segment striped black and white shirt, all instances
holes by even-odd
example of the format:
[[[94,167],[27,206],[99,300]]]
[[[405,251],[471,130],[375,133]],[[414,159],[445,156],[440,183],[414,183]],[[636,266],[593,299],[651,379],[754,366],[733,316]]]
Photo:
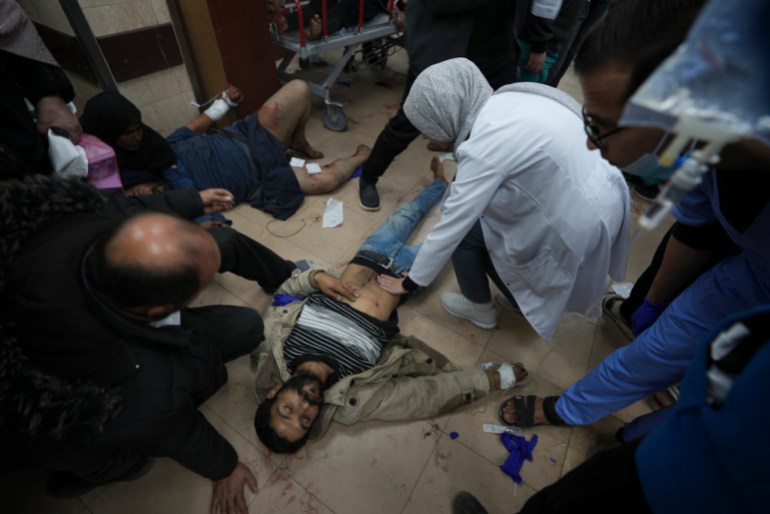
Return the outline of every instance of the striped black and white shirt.
[[[363,313],[346,304],[335,300],[321,293],[316,293],[307,298],[296,324],[284,345],[284,356],[291,374],[303,362],[310,360],[320,360],[331,366],[335,371],[332,382],[353,374],[357,374],[373,367],[377,362],[384,347],[399,329]]]

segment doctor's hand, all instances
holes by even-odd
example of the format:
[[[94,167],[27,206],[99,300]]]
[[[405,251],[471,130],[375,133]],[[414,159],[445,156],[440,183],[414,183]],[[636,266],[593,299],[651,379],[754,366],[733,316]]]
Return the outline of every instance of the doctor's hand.
[[[232,473],[227,477],[214,482],[214,488],[211,506],[211,514],[248,514],[248,507],[245,500],[243,490],[244,484],[248,485],[252,492],[257,493],[257,484],[256,479],[252,473],[242,462],[238,462]]]
[[[328,296],[339,301],[346,299],[350,301],[355,301],[359,295],[357,290],[342,281],[337,277],[322,271],[318,271],[313,275],[313,279],[321,291]]]
[[[392,276],[386,275],[378,275],[377,279],[379,284],[381,288],[390,293],[396,295],[406,294],[408,292],[403,287],[403,282],[407,275],[407,273],[402,273],[402,278],[397,278]]]
[[[213,188],[200,191],[200,197],[206,214],[223,212],[232,209],[234,206],[234,201],[232,193],[223,188]]]

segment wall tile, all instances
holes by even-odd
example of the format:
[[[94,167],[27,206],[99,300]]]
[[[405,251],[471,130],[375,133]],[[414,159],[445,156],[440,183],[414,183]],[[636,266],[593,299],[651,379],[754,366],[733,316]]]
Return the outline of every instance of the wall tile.
[[[166,0],[152,0],[153,10],[154,10],[157,21],[158,24],[169,23],[171,22],[171,18]]]
[[[198,114],[198,111],[186,101],[187,97],[185,94],[179,94],[169,98],[147,105],[139,106],[142,113],[144,122],[165,136],[186,123]]]
[[[95,36],[103,36],[150,26],[158,24],[152,2],[148,0],[135,0],[133,1],[103,6],[83,8],[83,12]]]
[[[186,76],[186,72],[182,66],[179,66],[120,83],[119,86],[120,92],[138,106],[147,105],[179,94],[192,88]]]
[[[92,97],[102,91],[99,86],[81,78],[79,75],[71,73],[67,73],[68,77],[72,83],[75,90],[75,99],[73,100],[78,110],[78,116],[82,114],[85,103]]]
[[[43,2],[29,2],[35,4],[34,9],[35,17],[33,17],[34,21],[58,31],[70,35],[74,35],[74,31],[69,22],[60,5]],[[28,14],[32,17],[33,13],[28,11]]]

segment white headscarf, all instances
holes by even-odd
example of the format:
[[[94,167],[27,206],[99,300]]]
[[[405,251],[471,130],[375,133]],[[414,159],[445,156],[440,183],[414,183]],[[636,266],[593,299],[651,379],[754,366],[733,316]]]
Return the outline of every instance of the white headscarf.
[[[440,142],[455,142],[455,150],[468,136],[479,112],[492,94],[493,90],[477,67],[466,58],[455,58],[428,67],[417,77],[403,106],[406,116],[415,127],[430,138]]]

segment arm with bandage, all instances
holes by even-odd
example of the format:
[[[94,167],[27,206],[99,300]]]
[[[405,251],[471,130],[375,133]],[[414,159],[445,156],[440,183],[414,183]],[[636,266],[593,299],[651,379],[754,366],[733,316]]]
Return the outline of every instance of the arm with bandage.
[[[243,95],[240,89],[229,84],[228,87],[218,95],[209,108],[189,122],[186,127],[199,135],[203,134],[216,122],[222,119],[230,109],[238,106],[243,99]]]

